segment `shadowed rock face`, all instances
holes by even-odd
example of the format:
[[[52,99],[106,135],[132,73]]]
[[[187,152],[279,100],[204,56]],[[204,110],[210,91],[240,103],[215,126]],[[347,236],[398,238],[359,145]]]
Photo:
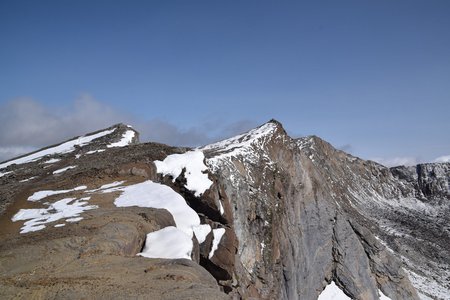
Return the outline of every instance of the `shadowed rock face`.
[[[50,155],[32,162],[8,166],[0,172],[10,172],[0,178],[0,206],[4,210],[0,220],[0,282],[1,298],[38,296],[46,298],[120,298],[141,297],[167,299],[240,299],[316,299],[327,284],[333,281],[352,299],[379,299],[379,289],[393,300],[420,298],[445,299],[450,292],[448,277],[450,251],[449,226],[449,164],[426,164],[415,167],[386,168],[373,162],[361,160],[336,149],[317,137],[291,139],[278,122],[273,120],[245,134],[201,148],[205,155],[212,186],[199,197],[186,188],[185,168],[177,178],[158,174],[154,161],[162,160],[170,154],[187,152],[188,148],[176,148],[154,143],[138,144],[137,133],[128,147],[106,147],[119,140],[130,127],[118,124],[112,135],[106,135],[68,153]],[[176,224],[167,210],[134,207],[118,208],[112,204],[120,192],[105,195],[93,192],[91,202],[100,208],[83,213],[84,220],[59,228],[50,228],[32,233],[18,234],[21,223],[11,223],[10,218],[21,208],[34,207],[27,199],[33,192],[48,189],[68,189],[85,184],[91,190],[108,183],[122,181],[132,184],[152,180],[169,186],[186,200],[187,204],[197,212],[202,223],[224,231],[217,249],[211,257],[214,235],[212,230],[201,244],[194,234],[192,260],[153,259],[136,256],[142,249],[147,233]],[[55,175],[54,171],[72,165],[77,167]],[[61,159],[53,163],[43,163],[53,158]],[[77,197],[77,191],[67,195]]]

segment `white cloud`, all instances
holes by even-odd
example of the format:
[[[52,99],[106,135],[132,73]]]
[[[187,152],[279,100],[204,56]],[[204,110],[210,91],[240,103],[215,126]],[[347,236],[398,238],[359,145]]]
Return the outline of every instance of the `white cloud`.
[[[450,155],[445,155],[447,156],[441,156],[435,159],[434,162],[441,162],[439,163],[446,162],[450,162]]]
[[[22,154],[31,152],[37,149],[38,148],[33,147],[29,147],[19,146],[13,147],[15,146],[10,147],[6,146],[7,147],[0,147],[0,161],[2,161],[2,158],[7,158],[20,156]]]
[[[255,122],[245,120],[231,123],[220,120],[211,120],[197,126],[188,128],[180,128],[168,122],[156,118],[148,120],[143,120],[128,113],[117,110],[111,106],[94,99],[91,95],[85,94],[76,99],[70,104],[64,107],[49,107],[31,98],[18,98],[0,106],[0,122],[2,126],[0,132],[0,162],[46,146],[61,142],[70,138],[108,127],[118,123],[130,124],[140,132],[140,141],[153,141],[178,146],[199,146],[240,133],[256,126]]]
[[[2,129],[0,132],[0,147],[39,147],[44,146],[95,130],[110,126],[123,120],[125,116],[116,112],[108,106],[97,101],[88,95],[83,95],[77,99],[68,107],[47,107],[35,100],[30,98],[19,98],[2,105],[0,112],[0,120],[2,124]]]
[[[401,165],[406,166],[413,166],[418,164],[420,160],[416,157],[392,157],[390,158],[372,158],[371,160],[375,161],[383,165],[388,167],[401,166]]]

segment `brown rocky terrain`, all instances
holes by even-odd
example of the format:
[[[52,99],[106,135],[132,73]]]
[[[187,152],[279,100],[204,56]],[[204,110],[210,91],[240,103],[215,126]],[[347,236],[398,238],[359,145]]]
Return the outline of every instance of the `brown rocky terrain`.
[[[379,299],[381,292],[391,299],[449,299],[450,289],[449,181],[450,164],[425,164],[413,168],[401,167],[389,169],[376,163],[359,159],[337,150],[317,137],[291,139],[277,121],[272,121],[243,135],[195,150],[205,156],[206,174],[211,183],[200,194],[190,186],[194,170],[184,166],[176,176],[161,172],[157,163],[177,154],[190,153],[191,149],[152,143],[138,143],[138,133],[128,126],[118,125],[95,133],[103,136],[71,147],[69,152],[50,153],[31,161],[0,164],[0,240],[0,298],[11,299],[45,298],[56,299],[104,298],[181,299],[315,299],[332,280],[351,299]],[[132,206],[119,208],[115,201],[129,189],[150,181],[166,186],[183,197],[188,206],[198,215],[202,228],[209,228],[204,235],[194,230],[190,258],[167,259],[143,257],[137,254],[143,252],[150,234],[179,225],[176,216],[166,209]],[[44,216],[58,213],[61,202],[86,208],[76,216],[69,216],[45,223],[40,230],[22,233],[28,221],[11,221],[21,209],[46,209]],[[60,191],[36,201],[29,201],[43,191]],[[135,201],[151,197],[145,193],[137,195]],[[37,221],[32,231],[43,225]],[[76,140],[90,139],[91,134]],[[119,144],[129,134],[125,144]],[[47,152],[58,146],[48,147]]]

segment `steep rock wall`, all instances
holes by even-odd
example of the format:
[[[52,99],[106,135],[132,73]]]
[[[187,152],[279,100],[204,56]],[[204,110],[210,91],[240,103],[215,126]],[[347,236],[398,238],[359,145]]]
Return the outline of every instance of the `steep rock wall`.
[[[241,296],[274,299],[316,299],[327,284],[333,280],[349,295],[355,299],[378,299],[380,289],[393,299],[417,299],[417,295],[402,271],[399,263],[389,266],[385,265],[396,260],[370,233],[354,221],[355,225],[351,224],[345,210],[340,207],[339,199],[334,196],[326,176],[317,171],[315,166],[308,157],[286,133],[279,123],[272,121],[245,135],[204,148],[209,165],[224,187],[233,208],[235,229],[239,244],[236,260],[236,291]]]

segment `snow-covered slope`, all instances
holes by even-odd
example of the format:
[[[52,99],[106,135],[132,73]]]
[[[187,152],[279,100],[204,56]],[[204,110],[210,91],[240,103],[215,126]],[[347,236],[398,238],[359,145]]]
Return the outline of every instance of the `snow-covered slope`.
[[[88,144],[92,141],[112,133],[116,129],[110,129],[112,130],[107,130],[94,134],[77,138],[55,146],[38,151],[28,155],[23,156],[19,158],[0,164],[0,169],[6,168],[10,165],[15,164],[21,164],[30,162],[38,160],[45,156],[48,156],[58,154],[65,154],[74,151],[76,146],[80,147],[84,146]]]
[[[130,144],[136,141],[137,134],[132,128],[121,124],[118,124],[102,131],[75,138],[60,144],[48,147],[26,155],[5,162],[0,164],[0,170],[14,164],[23,164],[31,162],[34,162],[43,158],[58,155],[63,155],[69,153],[93,143],[93,141],[103,138],[106,140],[114,140],[117,135],[121,136],[120,140],[106,145],[106,147],[122,147]],[[56,162],[54,158],[53,161],[48,161],[45,163],[51,163]]]

